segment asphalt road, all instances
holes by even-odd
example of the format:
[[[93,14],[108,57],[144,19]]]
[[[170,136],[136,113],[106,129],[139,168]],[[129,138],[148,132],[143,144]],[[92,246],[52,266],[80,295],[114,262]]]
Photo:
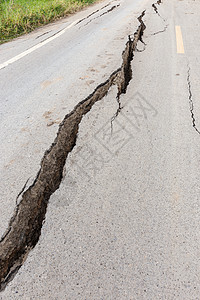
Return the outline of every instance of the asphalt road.
[[[1,46],[0,55],[1,172],[0,189],[1,193],[0,222],[0,235],[4,234],[16,205],[17,196],[22,191],[17,201],[23,205],[23,195],[30,189],[30,198],[35,195],[33,189],[36,184],[43,186],[44,182],[37,173],[40,168],[41,159],[51,162],[51,157],[43,154],[54,142],[60,122],[79,103],[93,93],[96,88],[110,78],[111,82],[107,93],[87,111],[80,106],[74,114],[77,120],[84,115],[75,131],[77,139],[72,141],[73,146],[69,153],[61,175],[62,181],[50,197],[39,240],[31,251],[27,248],[27,254],[20,263],[21,268],[13,268],[14,274],[9,281],[2,277],[1,281],[6,283],[5,289],[0,292],[0,299],[153,299],[200,299],[200,230],[199,178],[200,114],[199,55],[200,43],[199,34],[200,2],[190,0],[163,0],[152,8],[152,1],[131,1],[127,0],[100,3],[82,12]],[[135,49],[133,60],[129,57],[130,69],[126,64],[127,41],[134,38],[134,34],[142,23],[137,19],[144,10],[142,36]],[[24,211],[18,206],[22,213],[16,216],[20,233],[19,244],[32,226],[26,225],[26,231],[20,221]],[[125,82],[129,84],[116,100],[122,73],[118,70],[125,65]],[[9,237],[16,233],[11,224],[7,242],[13,244]],[[0,243],[1,264],[5,242],[4,237]],[[61,139],[58,149],[61,153],[65,145]],[[109,77],[114,72],[118,72],[116,77]],[[56,145],[60,142],[58,134]],[[26,209],[31,207],[30,201]]]

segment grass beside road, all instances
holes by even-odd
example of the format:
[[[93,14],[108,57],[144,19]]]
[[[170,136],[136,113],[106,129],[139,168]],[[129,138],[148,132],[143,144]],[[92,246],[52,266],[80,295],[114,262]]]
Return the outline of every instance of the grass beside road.
[[[79,10],[84,7],[98,0],[0,0],[0,44],[7,41],[22,34],[27,33],[42,25],[49,23],[61,17],[66,16]]]

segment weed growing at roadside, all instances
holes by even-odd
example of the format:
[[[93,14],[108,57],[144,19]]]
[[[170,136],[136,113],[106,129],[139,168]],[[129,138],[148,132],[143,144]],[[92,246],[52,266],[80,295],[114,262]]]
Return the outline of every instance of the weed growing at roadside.
[[[22,34],[27,33],[42,25],[46,24],[57,19],[61,17],[66,16],[79,10],[83,7],[95,2],[97,0],[28,0],[2,0],[0,3],[0,44],[7,41]]]

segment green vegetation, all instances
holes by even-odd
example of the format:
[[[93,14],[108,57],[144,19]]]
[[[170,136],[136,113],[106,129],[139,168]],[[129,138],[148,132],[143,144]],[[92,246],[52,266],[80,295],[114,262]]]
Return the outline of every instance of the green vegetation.
[[[96,0],[0,0],[0,44],[7,41],[22,34],[27,33],[44,24],[46,24],[61,17],[68,15],[75,12],[79,10],[83,7],[95,2]]]

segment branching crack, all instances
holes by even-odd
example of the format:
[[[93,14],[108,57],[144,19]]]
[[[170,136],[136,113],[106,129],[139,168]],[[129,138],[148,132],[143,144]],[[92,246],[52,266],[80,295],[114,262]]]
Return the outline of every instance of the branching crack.
[[[117,98],[119,105],[117,114],[121,111],[120,95],[126,92],[127,87],[132,77],[131,62],[133,58],[133,53],[136,48],[138,40],[144,43],[142,39],[143,33],[146,27],[142,19],[145,13],[145,10],[138,19],[140,24],[132,39],[129,37],[122,55],[122,66],[112,73],[109,78],[95,89],[92,94],[82,101],[67,115],[59,126],[59,129],[56,137],[50,148],[45,152],[41,162],[41,167],[32,185],[25,190],[27,182],[18,196],[21,195],[21,201],[17,205],[14,213],[10,221],[7,229],[0,242],[0,291],[4,290],[9,280],[10,282],[23,264],[28,254],[35,246],[39,239],[46,212],[49,199],[52,194],[59,188],[63,175],[63,169],[68,155],[73,149],[76,144],[77,137],[79,129],[79,125],[84,115],[88,113],[96,102],[104,98],[113,84],[118,86]]]
[[[122,106],[120,99],[121,94],[126,94],[127,88],[132,78],[132,70],[131,63],[133,59],[134,53],[134,51],[138,51],[137,48],[137,42],[140,41],[145,45],[146,45],[143,40],[143,35],[146,28],[146,26],[143,21],[143,18],[145,14],[145,9],[139,17],[138,18],[139,23],[140,21],[140,26],[134,34],[134,38],[132,40],[130,35],[127,37],[129,38],[128,43],[129,47],[126,47],[127,55],[126,53],[127,58],[126,62],[123,67],[122,71],[124,80],[123,84],[124,85],[119,88],[119,84],[118,87],[118,92],[116,98],[116,99],[118,103],[118,108],[116,112],[112,118],[111,119],[111,131],[112,133],[113,125],[113,121],[116,119],[123,107]]]
[[[160,14],[156,5],[160,5],[162,2],[163,1],[159,0],[157,2],[152,4],[152,6],[156,14],[162,19],[165,24],[166,22],[166,21]],[[160,33],[162,33],[166,31],[169,25],[170,24],[166,24],[163,30],[158,31],[150,35],[156,35]]]
[[[196,126],[196,122],[194,114],[194,110],[193,97],[191,88],[190,73],[190,68],[188,65],[187,80],[188,85],[189,99],[190,111],[192,120],[192,124],[197,133],[200,134],[200,132]]]

